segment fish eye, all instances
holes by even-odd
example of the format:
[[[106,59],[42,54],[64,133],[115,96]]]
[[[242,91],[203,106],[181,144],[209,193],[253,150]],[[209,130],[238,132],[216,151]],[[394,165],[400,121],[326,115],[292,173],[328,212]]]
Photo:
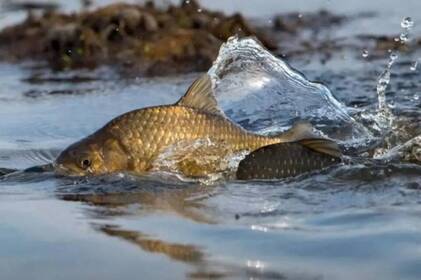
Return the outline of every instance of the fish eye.
[[[90,167],[91,165],[91,160],[90,160],[86,158],[85,158],[81,160],[80,164],[83,169],[86,169]]]

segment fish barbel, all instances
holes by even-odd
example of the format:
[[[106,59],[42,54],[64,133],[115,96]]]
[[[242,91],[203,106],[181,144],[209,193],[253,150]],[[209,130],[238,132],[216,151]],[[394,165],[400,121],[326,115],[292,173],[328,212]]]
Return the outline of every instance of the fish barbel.
[[[310,126],[303,124],[298,124],[286,132],[273,136],[264,136],[249,132],[227,119],[218,107],[212,89],[212,84],[209,76],[205,74],[193,83],[183,97],[175,104],[144,108],[129,112],[117,117],[91,135],[73,144],[63,151],[55,161],[56,173],[73,176],[96,175],[125,171],[141,174],[154,170],[161,165],[156,162],[163,159],[169,151],[176,152],[176,147],[182,145],[187,146],[200,143],[193,153],[188,149],[182,149],[182,155],[176,163],[179,172],[188,177],[203,176],[217,172],[226,167],[219,164],[220,159],[242,152],[248,153],[261,147],[277,143],[291,142],[307,138],[315,138]],[[308,147],[318,152],[336,156],[341,153],[333,141],[326,139],[320,139],[319,144],[314,147],[309,142]]]

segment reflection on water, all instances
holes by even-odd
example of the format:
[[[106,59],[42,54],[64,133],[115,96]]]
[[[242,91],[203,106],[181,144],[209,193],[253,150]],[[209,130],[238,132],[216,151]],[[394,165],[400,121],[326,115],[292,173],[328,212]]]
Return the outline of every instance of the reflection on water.
[[[196,222],[209,224],[213,223],[210,217],[206,217],[201,208],[203,208],[201,201],[212,195],[214,191],[214,187],[197,185],[197,186],[179,185],[175,187],[159,181],[136,180],[128,183],[126,180],[124,187],[121,181],[117,183],[107,182],[112,184],[112,187],[104,187],[105,181],[100,182],[100,189],[95,189],[95,185],[89,184],[88,186],[76,187],[72,193],[72,188],[67,186],[59,188],[57,195],[60,199],[67,201],[80,201],[92,205],[101,206],[97,209],[100,215],[104,215],[103,208],[107,209],[105,213],[128,214],[135,209],[129,206],[136,206],[141,207],[135,214],[160,211],[178,215],[182,217]],[[83,189],[87,192],[83,194]],[[111,192],[114,188],[115,192]]]
[[[189,245],[185,245],[172,243],[168,243],[160,240],[156,240],[143,234],[140,232],[133,231],[123,230],[111,225],[98,226],[97,230],[106,234],[107,235],[120,238],[130,242],[140,247],[142,250],[153,253],[158,253],[163,254],[174,260],[179,261],[190,263],[197,263],[201,261],[203,257],[203,253],[197,248],[193,246]]]
[[[126,177],[121,181],[112,183],[108,181],[110,188],[99,190],[105,186],[103,181],[99,185],[96,178],[89,182],[77,182],[85,186],[75,185],[64,185],[58,188],[57,197],[63,200],[82,202],[90,206],[84,214],[101,222],[90,223],[93,229],[108,236],[129,242],[147,253],[162,255],[174,261],[188,264],[192,269],[187,275],[190,279],[233,278],[255,277],[265,279],[312,279],[319,278],[310,274],[291,272],[281,272],[271,268],[259,261],[246,260],[244,263],[235,259],[229,260],[212,257],[206,248],[201,243],[201,237],[195,235],[180,240],[177,231],[164,230],[165,234],[170,236],[174,234],[176,238],[162,236],[153,229],[154,225],[144,226],[149,223],[136,223],[142,218],[150,221],[154,224],[162,222],[161,218],[167,219],[171,222],[173,215],[192,221],[186,225],[200,228],[200,224],[217,226],[222,220],[218,218],[211,219],[208,210],[213,211],[206,205],[209,198],[220,195],[219,193],[225,189],[221,186],[209,186],[184,184],[174,185],[161,182],[160,186],[155,186],[157,179],[149,181],[149,180]],[[126,225],[127,219],[133,221]],[[208,238],[214,234],[206,234]],[[235,220],[240,217],[232,216]],[[181,222],[176,218],[175,223]],[[105,181],[110,179],[104,177]],[[126,222],[121,223],[120,219]]]

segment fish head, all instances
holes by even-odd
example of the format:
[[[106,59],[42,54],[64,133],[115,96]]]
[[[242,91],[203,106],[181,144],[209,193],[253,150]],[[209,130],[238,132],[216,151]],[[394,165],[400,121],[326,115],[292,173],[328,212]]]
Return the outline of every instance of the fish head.
[[[127,158],[121,147],[115,139],[98,139],[98,137],[89,137],[71,145],[62,152],[55,161],[55,170],[57,174],[68,176],[84,176],[105,174],[119,171],[127,169]]]

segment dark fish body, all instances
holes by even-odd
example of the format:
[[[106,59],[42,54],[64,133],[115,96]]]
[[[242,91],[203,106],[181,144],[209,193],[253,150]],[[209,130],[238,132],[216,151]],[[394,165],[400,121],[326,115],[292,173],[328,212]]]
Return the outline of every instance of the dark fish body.
[[[306,173],[323,169],[341,162],[341,158],[324,153],[319,152],[307,147],[305,144],[309,141],[318,141],[316,140],[303,140],[295,142],[275,144],[262,147],[248,154],[240,163],[236,175],[237,178],[241,180],[260,179],[279,179],[297,176]]]

